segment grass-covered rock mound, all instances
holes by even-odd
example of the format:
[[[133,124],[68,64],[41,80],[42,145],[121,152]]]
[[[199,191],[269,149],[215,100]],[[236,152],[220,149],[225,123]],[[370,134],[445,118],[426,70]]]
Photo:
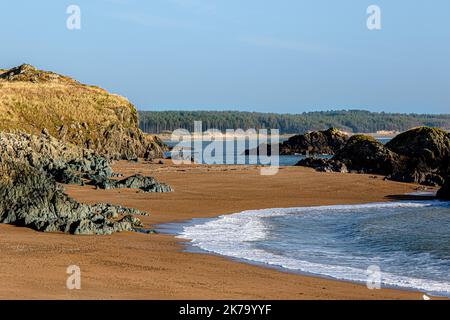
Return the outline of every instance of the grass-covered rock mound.
[[[11,132],[18,130],[31,134],[39,134],[45,127],[50,135],[62,141],[71,143],[97,152],[114,159],[126,159],[162,157],[166,147],[157,137],[144,134],[138,127],[138,114],[136,108],[125,98],[95,86],[85,85],[69,77],[46,71],[39,70],[33,66],[25,64],[9,70],[0,70],[0,131]]]

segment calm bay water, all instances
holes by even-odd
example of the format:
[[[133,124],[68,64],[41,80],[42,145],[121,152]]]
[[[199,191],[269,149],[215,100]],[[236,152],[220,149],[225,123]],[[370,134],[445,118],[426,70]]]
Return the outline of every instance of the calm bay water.
[[[223,150],[223,163],[219,164],[237,164],[239,160],[243,164],[252,164],[249,161],[249,157],[238,153],[236,147],[232,148],[234,149],[228,150],[225,147]],[[279,166],[293,166],[299,162],[300,160],[306,157],[303,155],[279,155]],[[193,143],[187,142],[181,142],[181,143],[169,141],[164,142],[171,148],[178,144],[180,147],[180,145],[187,151],[191,150],[192,153],[195,153]],[[226,163],[226,159],[227,153],[232,155],[234,159],[234,163]],[[212,145],[210,141],[204,141],[202,144],[202,153],[208,146]],[[378,142],[379,141],[384,144],[391,140],[388,138],[378,138]],[[317,155],[318,158],[331,158],[331,155]],[[286,141],[286,138],[281,138],[280,142]],[[247,140],[246,147],[247,148],[250,146]],[[170,156],[171,154],[169,151],[165,156]],[[259,161],[253,164],[261,164]],[[205,161],[202,162],[205,163]]]

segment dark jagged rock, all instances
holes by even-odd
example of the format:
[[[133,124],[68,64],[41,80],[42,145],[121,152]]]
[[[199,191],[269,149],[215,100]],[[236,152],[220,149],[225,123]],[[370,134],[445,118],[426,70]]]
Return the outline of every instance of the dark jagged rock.
[[[344,147],[348,139],[347,135],[339,130],[334,128],[323,131],[315,131],[307,133],[303,135],[297,135],[290,138],[280,145],[280,154],[284,155],[299,154],[327,154],[332,155],[334,154]]]
[[[407,160],[402,168],[398,172],[394,172],[389,178],[400,181],[419,183],[434,186],[444,184],[444,177],[450,175],[450,134],[440,129],[427,127],[419,127],[400,134],[386,144],[386,148],[406,158]]]
[[[347,166],[343,163],[342,162],[329,159],[318,158],[314,158],[308,157],[310,158],[303,159],[298,162],[297,166],[303,166],[313,168],[320,172],[336,172],[347,173],[349,172]]]
[[[389,150],[381,143],[369,136],[359,135],[353,135],[348,141],[345,146],[336,153],[332,159],[314,159],[312,160],[308,159],[302,160],[296,165],[312,167],[319,171],[336,172],[349,172],[370,173],[386,175],[396,172],[401,165],[402,161],[401,157]]]
[[[344,164],[350,172],[371,173],[385,175],[387,179],[404,182],[418,183],[431,186],[443,185],[445,177],[450,175],[450,134],[440,129],[424,127],[420,127],[400,134],[385,145],[368,136],[358,135],[352,136],[343,148],[339,150],[331,160],[302,160],[297,164],[315,168],[319,171],[342,171],[341,168]]]
[[[76,146],[61,142],[44,133],[39,136],[30,135],[25,133],[8,133],[0,132],[0,157],[3,159],[14,159],[14,161],[23,162],[37,169],[43,170],[54,177],[57,182],[72,184],[82,184],[81,179],[95,174],[99,176],[110,177],[112,173],[109,161],[103,157],[90,150],[80,148]]]
[[[364,173],[370,173],[388,175],[397,171],[401,165],[402,161],[401,157],[388,149],[381,143],[372,137],[363,135],[355,135],[350,138],[345,146],[340,150],[336,154],[332,159],[334,161],[340,162],[345,164],[349,170]]]
[[[123,188],[134,187],[150,192],[164,192],[172,189],[168,186],[157,182],[153,177],[135,176],[121,180],[112,180],[112,170],[108,160],[92,151],[58,141],[44,132],[41,136],[34,136],[23,133],[14,134],[10,133],[0,133],[0,223],[7,223],[31,228],[38,231],[51,232],[61,232],[86,235],[103,234],[110,234],[123,231],[131,231],[138,227],[142,227],[142,223],[133,215],[147,215],[147,213],[134,209],[102,203],[95,205],[85,205],[78,202],[64,194],[63,187],[56,182],[68,184],[83,184],[85,180],[96,179],[96,181],[113,181],[114,186]]]
[[[307,154],[312,154],[333,155],[344,146],[348,139],[347,135],[339,130],[334,128],[323,131],[315,131],[300,135],[293,136],[279,145],[279,154],[282,155]],[[246,150],[244,155],[258,155],[262,149],[261,144],[259,147],[253,150]],[[265,145],[267,155],[271,156],[273,145]]]
[[[106,204],[92,205],[82,204],[64,194],[62,187],[55,182],[53,178],[44,171],[32,167],[26,162],[14,162],[2,159],[1,166],[0,197],[0,222],[31,228],[38,231],[49,232],[62,232],[83,235],[104,235],[124,231],[131,231],[134,226],[141,226],[139,219],[130,217],[129,212],[135,213],[133,210]],[[118,220],[119,214],[126,214],[125,218]]]
[[[52,176],[58,182],[66,184],[74,184],[83,185],[85,180],[92,180],[91,184],[95,185],[102,189],[123,188],[138,188],[146,192],[169,192],[173,190],[167,185],[159,182],[152,177],[146,177],[138,175],[121,180],[112,180],[113,173],[109,162],[105,157],[101,156],[90,150],[84,149],[65,143],[59,141],[44,133],[39,136],[35,136],[24,133],[13,134],[0,132],[0,157],[7,159],[13,159],[29,164],[31,167],[45,171]]]
[[[155,178],[139,175],[134,175],[127,178],[120,180],[116,180],[105,177],[97,177],[93,179],[91,183],[101,189],[129,188],[142,190],[144,192],[173,192],[172,188],[168,185],[163,183],[158,182]]]
[[[450,176],[448,177],[447,177],[446,181],[441,188],[442,189],[439,189],[436,195],[438,199],[450,201]]]

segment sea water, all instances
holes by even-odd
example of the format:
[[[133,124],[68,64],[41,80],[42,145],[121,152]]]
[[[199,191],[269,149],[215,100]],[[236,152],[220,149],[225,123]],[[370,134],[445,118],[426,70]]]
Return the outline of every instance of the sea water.
[[[450,296],[450,203],[435,201],[413,201],[409,202],[375,203],[371,204],[253,210],[206,220],[198,220],[182,226],[179,230],[179,237],[190,240],[193,247],[205,251],[251,262],[298,272],[364,283],[368,278],[368,268],[372,266],[380,267],[382,286],[408,288],[441,295]]]

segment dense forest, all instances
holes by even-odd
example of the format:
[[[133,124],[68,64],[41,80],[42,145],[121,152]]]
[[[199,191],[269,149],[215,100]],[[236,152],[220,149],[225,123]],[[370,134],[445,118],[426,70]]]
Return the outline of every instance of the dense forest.
[[[358,110],[349,110],[347,111],[332,111],[310,112],[298,114],[285,114],[227,111],[140,111],[140,126],[143,131],[149,133],[158,133],[170,131],[181,128],[193,131],[194,121],[203,121],[203,130],[212,129],[218,129],[222,131],[229,129],[242,129],[246,130],[250,128],[261,129],[279,129],[281,134],[304,133],[311,130],[321,130],[333,127],[346,131],[356,133],[373,133],[384,130],[389,131],[404,131],[414,127],[423,125],[450,129],[450,114],[440,115],[414,114],[380,113]]]

